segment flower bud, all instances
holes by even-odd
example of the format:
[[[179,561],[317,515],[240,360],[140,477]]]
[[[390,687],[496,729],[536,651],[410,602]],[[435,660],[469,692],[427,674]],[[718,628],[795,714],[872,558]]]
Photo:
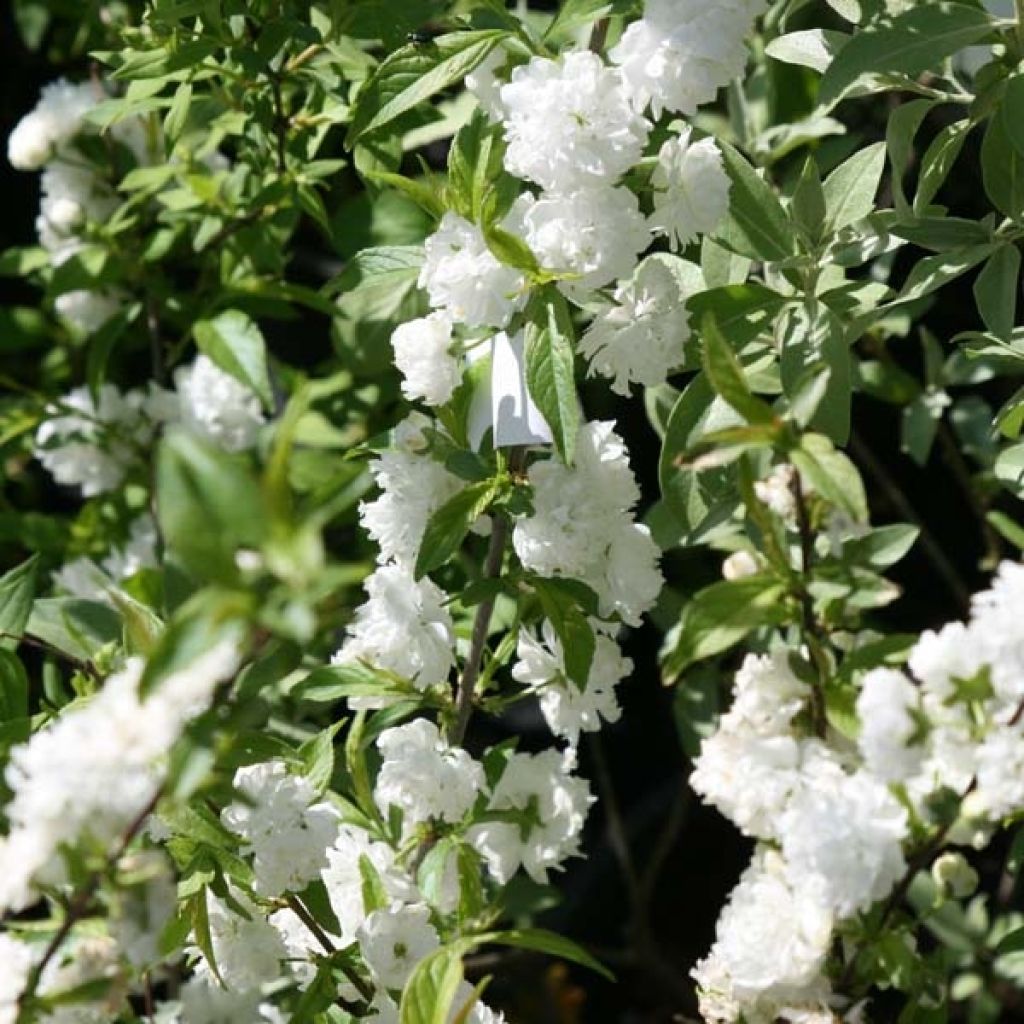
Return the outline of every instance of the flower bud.
[[[962,899],[968,897],[976,890],[980,877],[960,852],[947,852],[938,857],[932,865],[931,872],[934,881],[944,895],[956,899]]]
[[[756,558],[749,552],[745,550],[735,552],[725,559],[722,566],[722,575],[727,580],[732,581],[755,575],[759,570],[759,565]]]

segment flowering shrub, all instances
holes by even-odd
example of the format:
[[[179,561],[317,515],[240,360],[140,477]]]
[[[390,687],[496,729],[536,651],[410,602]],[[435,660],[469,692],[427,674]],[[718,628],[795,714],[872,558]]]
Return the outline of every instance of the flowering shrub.
[[[589,852],[588,814],[601,801],[633,900],[647,902],[680,823],[673,817],[654,851],[631,850],[595,736],[624,716],[619,697],[644,671],[623,645],[649,620],[664,635],[659,656],[697,795],[749,840],[749,863],[725,902],[705,956],[678,962],[634,921],[638,968],[709,1023],[1008,1020],[1021,1001],[1024,918],[1012,908],[1024,837],[1008,831],[1024,813],[1024,571],[1018,501],[1024,497],[1024,337],[1016,326],[1024,200],[1024,6],[1008,17],[973,0],[564,0],[563,4],[425,0],[153,0],[74,14],[35,0],[18,7],[27,44],[48,43],[62,69],[7,137],[10,167],[39,175],[38,243],[8,249],[0,267],[36,300],[3,309],[1,438],[6,474],[0,533],[13,567],[0,579],[0,1024],[115,1021],[486,1024],[517,1018],[486,990],[518,950],[610,976],[601,953],[544,924],[564,871]],[[971,590],[862,431],[871,399],[901,408],[903,457],[924,466],[937,442],[985,531],[987,579]],[[915,633],[900,627],[894,567],[913,549],[928,559],[914,586],[952,595]],[[952,182],[975,150],[983,188],[957,208]],[[631,465],[627,435],[659,450],[657,487]],[[974,302],[945,323],[931,312],[967,280]],[[518,728],[527,707],[541,716],[544,733]],[[879,506],[910,522],[871,523]],[[919,337],[924,380],[906,352]]]

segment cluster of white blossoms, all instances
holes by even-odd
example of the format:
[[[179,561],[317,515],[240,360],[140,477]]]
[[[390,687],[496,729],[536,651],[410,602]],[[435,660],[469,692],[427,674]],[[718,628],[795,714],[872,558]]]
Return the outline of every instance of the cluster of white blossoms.
[[[220,984],[252,1012],[269,1013],[269,1001],[284,983],[305,989],[315,977],[316,958],[325,953],[324,942],[337,950],[355,944],[369,989],[346,984],[340,994],[355,1001],[372,992],[371,1020],[397,1023],[399,995],[420,960],[437,949],[458,920],[459,874],[467,865],[457,848],[475,852],[477,868],[502,885],[521,867],[539,882],[576,852],[591,797],[586,783],[570,776],[571,762],[553,750],[539,755],[507,753],[499,776],[489,782],[482,765],[461,748],[449,746],[433,723],[423,718],[383,731],[375,743],[382,760],[373,787],[373,800],[380,813],[379,822],[344,820],[341,812],[281,760],[239,768],[233,781],[238,798],[221,812],[222,823],[240,839],[239,853],[253,866],[253,893],[232,886],[228,896],[207,897],[211,962],[197,936],[189,951],[199,988],[181,1001],[182,1024],[204,1024]],[[336,933],[318,932],[310,927],[299,898],[313,880],[322,883],[337,924]],[[420,860],[434,851],[446,855],[436,883],[421,887]],[[468,1017],[479,1024],[498,1024],[503,1018],[480,1002]],[[464,983],[455,999],[455,1011],[468,1004],[473,989]],[[442,834],[445,846],[433,846]]]
[[[57,268],[86,247],[87,225],[101,221],[119,204],[114,190],[75,143],[80,136],[97,132],[89,123],[86,115],[106,97],[101,87],[93,82],[73,84],[61,79],[44,87],[36,107],[18,123],[8,139],[8,159],[13,167],[27,171],[42,170],[40,211],[36,224],[40,244],[49,254],[52,265]],[[121,296],[107,289],[77,289],[61,293],[55,301],[56,310],[72,328],[83,334],[93,334],[122,308]],[[114,142],[128,147],[141,162],[146,156],[145,134],[138,119],[125,119],[112,126],[108,133]]]
[[[145,465],[151,443],[161,425],[176,424],[231,452],[253,447],[265,418],[257,395],[202,354],[192,364],[177,371],[174,392],[150,383],[146,391],[135,389],[123,392],[110,382],[101,385],[94,396],[87,387],[77,387],[50,406],[35,435],[34,454],[58,484],[78,488],[84,498],[115,490],[133,468]]]
[[[575,463],[570,467],[554,457],[532,463],[528,471],[534,506],[533,515],[517,520],[512,542],[523,566],[543,576],[572,578],[587,584],[598,596],[602,616],[618,616],[628,625],[638,625],[642,614],[651,607],[663,584],[657,564],[659,553],[647,527],[634,521],[632,512],[641,495],[629,465],[627,449],[610,422],[595,421],[582,425],[577,438]]]
[[[99,562],[87,557],[79,557],[65,564],[53,576],[55,590],[60,594],[111,604],[110,590],[131,579],[144,569],[154,569],[158,566],[156,525],[151,515],[144,513],[132,521],[126,541],[112,548]]]
[[[1024,809],[1024,564],[1003,563],[991,587],[973,598],[971,620],[923,634],[909,656],[909,673],[882,667],[864,675],[856,706],[859,728],[855,745],[840,735],[811,735],[810,688],[792,670],[784,653],[747,657],[736,676],[734,701],[715,734],[704,741],[690,782],[696,791],[759,843],[755,856],[720,918],[714,947],[695,970],[704,1018],[710,1022],[831,1021],[834,1001],[823,969],[840,926],[887,897],[906,872],[912,817],[951,843],[983,844],[999,823]],[[932,819],[932,809],[942,793],[959,800],[959,816],[952,826]]]
[[[22,909],[39,896],[39,886],[63,883],[66,874],[60,847],[90,841],[107,850],[133,824],[157,795],[166,770],[166,757],[187,722],[207,708],[217,684],[234,673],[239,659],[235,644],[224,641],[174,672],[145,699],[138,693],[143,664],[139,658],[130,659],[121,670],[110,677],[94,697],[62,713],[25,743],[13,748],[3,776],[12,795],[4,810],[10,830],[0,841],[0,912]]]

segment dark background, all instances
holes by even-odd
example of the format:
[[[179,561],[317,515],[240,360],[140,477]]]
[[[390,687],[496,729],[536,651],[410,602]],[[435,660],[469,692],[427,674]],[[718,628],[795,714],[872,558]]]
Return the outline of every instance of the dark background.
[[[662,636],[649,624],[627,636],[626,648],[636,667],[634,678],[622,687],[623,719],[581,750],[584,769],[602,798],[591,814],[586,843],[589,859],[571,862],[560,884],[565,900],[544,922],[593,948],[620,976],[618,986],[526,956],[508,959],[494,981],[488,1001],[508,1006],[512,1021],[668,1021],[678,1010],[691,1017],[696,1013],[687,972],[712,943],[717,912],[749,858],[749,846],[724,819],[691,797],[684,782],[690,768],[680,748],[673,716],[673,693],[661,687],[656,657]],[[868,463],[876,463],[898,486],[968,587],[975,590],[987,578],[980,567],[987,545],[958,468],[937,447],[926,467],[920,468],[899,452],[899,409],[860,396],[853,414],[862,445],[859,453],[877,525],[907,519]],[[918,630],[960,616],[963,610],[918,546],[892,574],[906,595],[878,619],[887,629]],[[22,45],[9,1],[0,12],[0,139],[35,103],[40,86],[57,75],[43,52],[32,54]],[[640,400],[608,406],[607,390],[594,390],[587,398],[589,415],[614,416],[627,439],[645,496],[657,496],[658,440],[647,423]],[[32,243],[38,200],[38,174],[19,174],[0,159],[0,248]],[[973,134],[941,199],[964,218],[987,213],[978,164],[979,132]],[[946,288],[925,319],[943,344],[958,330],[978,326],[968,278]],[[665,559],[666,574],[691,590],[716,578],[719,560],[704,553],[674,552]],[[880,98],[873,109],[858,107],[854,126],[864,143],[883,138],[888,98]],[[32,304],[38,298],[26,284],[0,278],[1,304]],[[893,348],[905,369],[920,376],[920,346],[911,338]],[[978,864],[989,881],[998,877],[1003,850],[998,843]],[[527,712],[507,727],[541,736],[539,718]],[[656,878],[627,883],[628,871],[644,873],[652,863],[660,864]],[[942,127],[941,113],[930,118],[920,136],[924,143]],[[897,264],[900,277],[918,255],[907,248]],[[631,867],[623,868],[622,840],[629,846]],[[989,397],[998,405],[1005,389],[995,385]],[[3,557],[20,558],[16,545],[6,545]],[[327,342],[302,331],[315,350]],[[1024,1018],[1007,1008],[1005,1020]],[[725,682],[732,663],[722,665]],[[62,70],[80,75],[82,66]]]

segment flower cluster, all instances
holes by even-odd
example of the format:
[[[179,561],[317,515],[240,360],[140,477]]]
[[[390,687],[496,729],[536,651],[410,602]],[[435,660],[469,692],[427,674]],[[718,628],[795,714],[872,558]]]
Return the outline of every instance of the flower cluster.
[[[103,383],[95,396],[85,387],[75,388],[46,410],[49,414],[35,434],[35,455],[58,484],[78,488],[84,498],[115,490],[132,470],[144,465],[149,448],[159,428],[174,423],[230,452],[254,447],[264,417],[258,397],[247,387],[216,366],[206,355],[200,355],[192,365],[178,369],[175,392],[150,384],[147,390],[120,391],[113,383]]]
[[[97,133],[87,120],[88,114],[105,98],[101,88],[90,82],[73,84],[62,79],[45,86],[36,107],[18,123],[8,140],[8,158],[13,167],[25,171],[42,169],[42,199],[36,225],[40,243],[49,254],[52,266],[59,267],[87,248],[89,228],[110,214],[119,204],[109,182],[76,143],[78,138]],[[122,308],[122,298],[112,290],[83,288],[62,292],[54,302],[58,313],[77,331],[87,335],[95,332]],[[111,127],[109,134],[111,145],[125,147],[139,163],[146,158],[146,140],[140,121],[127,118]]]
[[[810,726],[811,686],[796,675],[785,652],[747,657],[736,676],[733,704],[714,734],[704,741],[690,782],[696,791],[759,843],[754,857],[720,917],[714,947],[694,971],[706,1021],[832,1020],[835,1003],[825,969],[838,931],[889,895],[907,870],[912,841],[924,830],[936,831],[944,841],[982,843],[1000,821],[1024,809],[1021,773],[1024,762],[1024,622],[1018,614],[1024,594],[1024,565],[1003,563],[991,588],[975,596],[969,624],[953,623],[921,637],[909,656],[910,673],[882,667],[864,674],[856,706],[859,728],[855,746],[839,734],[813,735]],[[944,795],[955,800],[960,812],[954,822],[934,818]]]

